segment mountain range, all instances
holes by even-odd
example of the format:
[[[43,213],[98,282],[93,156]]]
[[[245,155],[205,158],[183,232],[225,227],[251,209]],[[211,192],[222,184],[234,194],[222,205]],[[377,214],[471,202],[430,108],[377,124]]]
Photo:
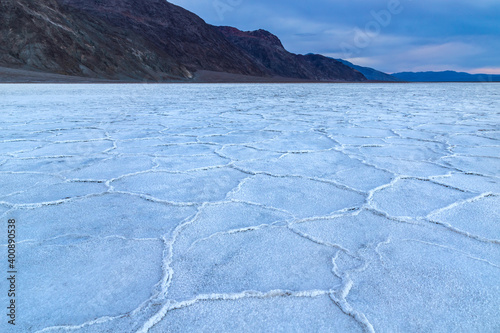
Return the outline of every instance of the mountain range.
[[[500,75],[478,74],[471,74],[463,72],[448,71],[434,72],[431,71],[427,72],[407,72],[395,73],[391,75],[400,80],[410,82],[500,82]]]
[[[317,54],[295,54],[287,51],[278,37],[265,30],[245,31],[226,26],[219,27],[208,24],[195,14],[164,0],[0,0],[0,7],[0,78],[0,82],[334,82],[364,82],[368,81],[397,82],[491,82],[500,81],[500,75],[473,74],[449,71],[439,72],[403,72],[390,75],[368,67],[359,66],[345,60],[332,58]]]
[[[17,70],[18,80],[27,71],[38,77],[48,74],[51,78],[80,77],[89,80],[102,80],[131,82],[144,81],[157,82],[180,81],[195,82],[220,80],[225,81],[342,81],[364,82],[368,79],[359,71],[334,59],[315,54],[299,55],[288,52],[276,36],[264,30],[244,32],[232,27],[217,27],[208,24],[195,14],[164,0],[55,0],[1,0],[0,5],[0,62],[0,75]]]

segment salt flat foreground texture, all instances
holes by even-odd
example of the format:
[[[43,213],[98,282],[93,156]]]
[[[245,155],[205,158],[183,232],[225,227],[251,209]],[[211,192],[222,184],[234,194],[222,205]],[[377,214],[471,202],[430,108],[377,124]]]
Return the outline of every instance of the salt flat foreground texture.
[[[4,231],[9,217],[17,219],[18,267],[17,325],[13,330],[2,315],[0,331],[46,332],[500,332],[500,84],[417,84],[401,85],[309,84],[305,85],[0,85],[0,214]],[[6,280],[2,277],[1,304],[7,306]]]

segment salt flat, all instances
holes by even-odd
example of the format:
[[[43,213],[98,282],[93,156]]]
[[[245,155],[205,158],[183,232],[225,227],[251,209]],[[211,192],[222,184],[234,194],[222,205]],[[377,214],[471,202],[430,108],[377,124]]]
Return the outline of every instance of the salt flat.
[[[2,229],[7,231],[7,219],[17,219],[17,325],[13,329],[2,316],[0,330],[6,332],[500,332],[500,84],[309,84],[185,85],[0,85],[0,211]],[[7,284],[2,277],[1,304],[7,306]],[[2,245],[5,259],[7,250],[5,236]],[[6,260],[2,261],[2,272],[7,272]]]

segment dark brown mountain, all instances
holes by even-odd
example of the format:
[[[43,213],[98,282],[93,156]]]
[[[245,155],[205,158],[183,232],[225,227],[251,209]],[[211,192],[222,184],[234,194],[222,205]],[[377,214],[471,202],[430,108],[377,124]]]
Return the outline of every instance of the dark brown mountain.
[[[232,27],[216,27],[223,33],[225,37],[242,50],[252,56],[256,62],[268,69],[275,75],[295,78],[307,80],[324,81],[340,80],[355,81],[363,81],[367,79],[359,72],[343,64],[336,60],[320,55],[311,54],[305,55],[297,55],[286,51],[278,37],[265,30],[261,30],[244,32]]]
[[[307,80],[338,80],[361,81],[366,80],[360,73],[330,59],[318,55],[298,56],[286,51],[277,37],[263,30],[245,33],[236,29],[230,34],[228,28],[219,28],[206,24],[201,18],[190,12],[163,0],[0,0],[0,66],[19,69],[92,78],[128,81],[150,81],[191,80],[200,72],[216,72],[272,79],[278,77]]]

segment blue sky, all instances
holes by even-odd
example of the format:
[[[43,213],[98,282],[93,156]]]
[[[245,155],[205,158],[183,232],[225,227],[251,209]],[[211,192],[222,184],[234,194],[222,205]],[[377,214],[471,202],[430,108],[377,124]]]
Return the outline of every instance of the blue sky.
[[[358,64],[372,67],[390,73],[402,71],[451,70],[479,73],[500,74],[500,0],[352,0],[348,1],[328,0],[271,0],[171,0],[170,2],[181,6],[197,14],[210,24],[234,26],[242,30],[253,30],[261,28],[270,31],[279,37],[287,50],[296,53],[318,53],[333,57],[346,59]]]

